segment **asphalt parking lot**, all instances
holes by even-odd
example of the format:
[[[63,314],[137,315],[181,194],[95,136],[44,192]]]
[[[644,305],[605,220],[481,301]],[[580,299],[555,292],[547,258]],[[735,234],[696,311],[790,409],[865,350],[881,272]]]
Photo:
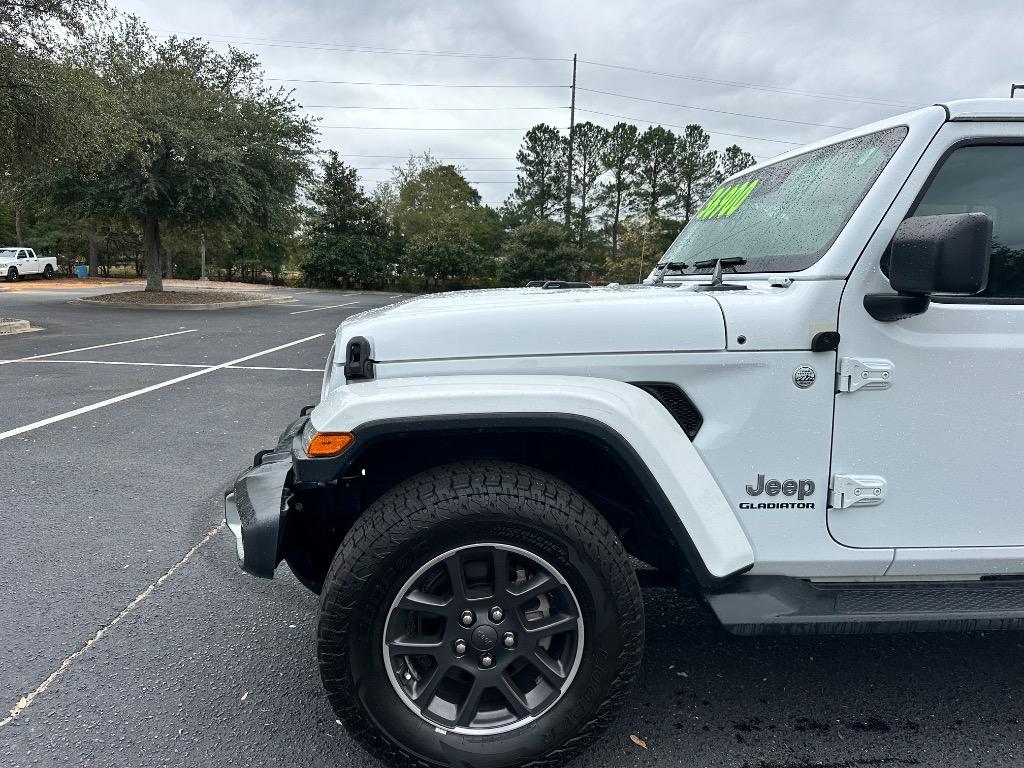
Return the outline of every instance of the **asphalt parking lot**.
[[[322,368],[336,325],[349,314],[402,299],[384,294],[291,291],[296,303],[212,312],[128,310],[67,304],[86,291],[39,288],[0,293],[0,315],[29,319],[45,331],[0,338],[0,493],[0,562],[0,766],[359,766],[376,764],[348,739],[320,691],[313,636],[318,602],[282,567],[273,581],[259,581],[238,570],[230,534],[221,527],[223,491],[258,449],[271,445],[282,428],[318,396]],[[601,743],[576,762],[577,766],[747,766],[754,768],[893,766],[1019,766],[1024,762],[1024,634],[734,639],[716,626],[699,603],[664,589],[646,589],[647,655],[637,690]]]

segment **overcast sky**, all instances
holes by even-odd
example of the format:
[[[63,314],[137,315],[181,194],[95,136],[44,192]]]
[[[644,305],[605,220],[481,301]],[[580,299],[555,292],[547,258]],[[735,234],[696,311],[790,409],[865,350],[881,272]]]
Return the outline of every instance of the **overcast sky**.
[[[1024,83],[1024,26],[1018,20],[1018,2],[848,2],[724,2],[720,0],[613,2],[419,0],[269,2],[258,0],[115,0],[118,8],[142,17],[155,32],[203,36],[223,48],[227,40],[260,56],[268,78],[489,87],[416,87],[292,82],[298,101],[321,120],[322,145],[346,155],[371,188],[400,157],[430,149],[438,158],[488,158],[457,160],[489,204],[499,204],[513,188],[516,151],[525,129],[542,120],[567,128],[572,54],[579,54],[577,118],[610,126],[620,119],[595,112],[626,116],[642,128],[651,122],[679,126],[698,121],[712,134],[715,148],[737,143],[761,159],[851,127],[937,101],[974,96],[1005,96],[1013,79]],[[681,77],[657,76],[599,64],[667,72]],[[411,51],[478,54],[482,56],[412,55]],[[702,111],[697,107],[756,116],[750,117]],[[652,100],[644,101],[593,92],[601,91]],[[456,130],[400,130],[396,128],[443,128]],[[351,50],[355,46],[379,49],[373,52]]]

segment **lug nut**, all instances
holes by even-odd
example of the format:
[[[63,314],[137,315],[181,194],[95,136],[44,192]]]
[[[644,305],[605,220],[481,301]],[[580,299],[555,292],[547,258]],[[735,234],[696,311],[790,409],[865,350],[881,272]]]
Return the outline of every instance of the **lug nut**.
[[[454,650],[456,654],[461,656],[466,653],[467,649],[467,643],[463,640],[459,639],[454,642]]]
[[[490,610],[489,614],[491,621],[496,623],[502,621],[504,615],[502,610],[499,606],[495,606]]]
[[[503,643],[506,648],[511,648],[515,646],[516,640],[514,633],[510,632],[506,632],[503,636]]]
[[[411,673],[407,671],[407,672],[404,673],[404,679],[407,681],[411,681],[413,677]]]
[[[474,613],[466,609],[461,615],[460,620],[463,626],[471,626],[474,622],[475,618]]]
[[[494,661],[493,657],[489,654],[486,653],[481,656],[480,661],[481,666],[485,668],[489,668],[493,665]]]

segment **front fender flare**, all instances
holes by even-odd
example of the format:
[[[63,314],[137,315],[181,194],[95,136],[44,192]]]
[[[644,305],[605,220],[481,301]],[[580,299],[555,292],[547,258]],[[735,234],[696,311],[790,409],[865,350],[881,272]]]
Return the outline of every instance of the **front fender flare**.
[[[309,414],[316,431],[350,432],[357,436],[353,448],[338,460],[296,459],[296,477],[310,477],[313,465],[329,461],[334,476],[357,457],[360,448],[383,435],[423,430],[546,429],[583,433],[604,443],[626,463],[678,541],[701,585],[709,588],[753,566],[754,551],[734,512],[693,444],[665,408],[645,390],[621,381],[583,377],[535,375],[504,376],[464,375],[378,380],[337,388]]]

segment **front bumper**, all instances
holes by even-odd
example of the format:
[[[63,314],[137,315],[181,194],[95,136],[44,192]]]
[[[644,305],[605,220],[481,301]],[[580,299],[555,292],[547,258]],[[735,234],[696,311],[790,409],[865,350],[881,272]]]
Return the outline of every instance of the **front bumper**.
[[[242,473],[236,480],[232,490],[224,495],[224,519],[236,542],[236,552],[242,568],[248,573],[265,578],[272,578],[275,568],[283,557],[281,543],[291,492],[289,487],[293,468],[292,445],[308,420],[307,409],[303,409],[303,415],[289,426],[282,434],[275,449],[262,451],[256,454],[254,466]]]

